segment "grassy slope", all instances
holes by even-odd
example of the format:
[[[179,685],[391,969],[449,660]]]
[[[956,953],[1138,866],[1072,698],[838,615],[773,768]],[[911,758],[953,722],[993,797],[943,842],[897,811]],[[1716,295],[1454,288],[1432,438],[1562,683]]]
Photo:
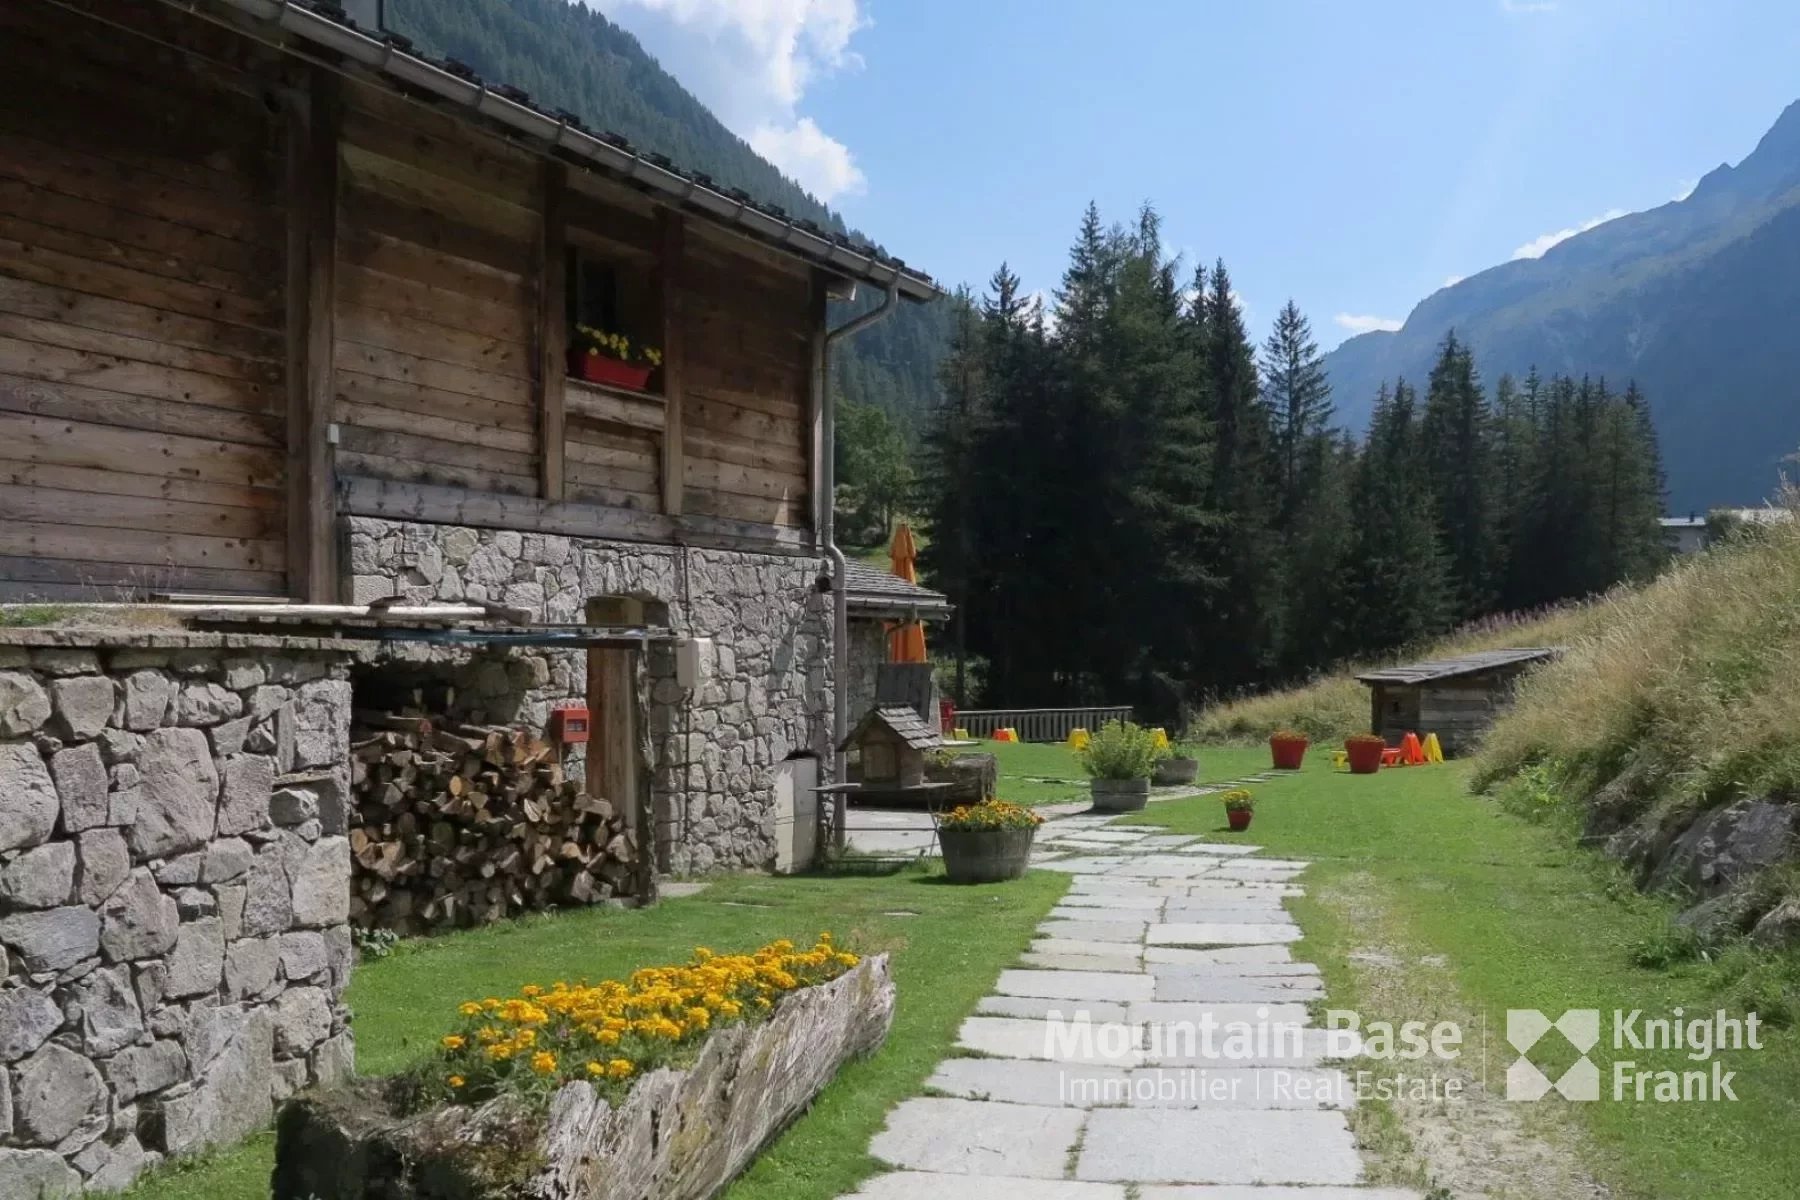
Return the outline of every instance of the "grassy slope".
[[[1447,974],[1458,994],[1445,1008],[1465,1007],[1485,1016],[1492,1034],[1488,1072],[1498,1090],[1508,1060],[1502,1055],[1505,1009],[1641,1008],[1655,1014],[1681,1004],[1692,1014],[1731,1005],[1729,976],[1705,963],[1656,970],[1633,964],[1631,946],[1662,931],[1670,911],[1662,901],[1636,894],[1556,829],[1512,816],[1493,802],[1468,796],[1466,765],[1390,770],[1369,778],[1337,774],[1321,756],[1310,756],[1306,770],[1252,788],[1259,802],[1251,831],[1240,836],[1222,833],[1223,811],[1215,797],[1160,805],[1132,820],[1264,846],[1268,855],[1292,854],[1316,860],[1307,877],[1310,895],[1295,906],[1308,936],[1297,952],[1321,963],[1330,978],[1334,1005],[1358,1005],[1348,952],[1379,940],[1376,925],[1397,930],[1413,953],[1448,956]],[[1800,1174],[1800,1144],[1789,1135],[1800,1120],[1800,1037],[1790,1028],[1774,1031],[1767,1049],[1728,1055],[1726,1066],[1738,1070],[1739,1103],[1643,1105],[1627,1103],[1539,1106],[1545,1116],[1579,1124],[1596,1150],[1595,1170],[1623,1196],[1660,1200],[1786,1200]],[[1317,898],[1352,880],[1373,898],[1379,913],[1350,918],[1321,904]],[[1606,1039],[1593,1055],[1607,1081],[1614,1057],[1632,1057],[1645,1067],[1683,1067],[1679,1053],[1615,1053]],[[1370,1011],[1365,1019],[1421,1016]]]
[[[1363,664],[1300,686],[1210,707],[1201,713],[1190,733],[1203,742],[1244,742],[1264,740],[1277,728],[1299,729],[1318,741],[1338,741],[1349,735],[1369,731],[1369,689],[1354,680],[1355,671],[1383,664]],[[1498,648],[1568,644],[1605,621],[1610,609],[1605,602],[1583,606],[1573,606],[1521,619],[1494,619],[1473,625],[1427,646],[1393,657],[1392,662],[1446,657]]]
[[[893,1032],[879,1053],[846,1067],[805,1117],[785,1133],[728,1194],[732,1200],[832,1200],[876,1168],[864,1151],[889,1106],[917,1090],[952,1043],[960,1022],[1029,943],[1031,931],[1067,885],[1064,877],[1039,871],[1014,884],[979,887],[946,886],[939,872],[911,871],[880,878],[733,878],[721,880],[697,897],[672,900],[646,911],[590,910],[537,918],[405,945],[397,955],[359,965],[347,1000],[356,1014],[359,1066],[365,1073],[388,1074],[426,1058],[462,998],[511,993],[526,982],[581,977],[618,977],[641,966],[685,959],[698,944],[722,950],[750,948],[781,937],[808,938],[827,928],[844,944],[865,953],[891,952],[899,999]],[[266,1200],[273,1139],[264,1136],[233,1150],[161,1173],[130,1193],[132,1200]]]
[[[1485,744],[1479,771],[1486,778],[1505,778],[1527,763],[1547,762],[1571,796],[1583,800],[1630,766],[1631,784],[1622,790],[1630,811],[1700,809],[1746,795],[1793,795],[1800,790],[1800,584],[1800,522],[1793,522],[1681,562],[1650,586],[1611,603],[1612,617],[1598,634],[1581,641],[1561,663],[1535,674],[1522,686],[1515,709],[1498,724]]]

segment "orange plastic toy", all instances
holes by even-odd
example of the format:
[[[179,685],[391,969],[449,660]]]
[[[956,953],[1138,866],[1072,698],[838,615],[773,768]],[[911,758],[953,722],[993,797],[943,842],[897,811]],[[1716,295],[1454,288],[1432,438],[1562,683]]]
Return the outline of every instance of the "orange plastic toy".
[[[1399,751],[1399,760],[1401,765],[1425,765],[1427,759],[1419,738],[1414,732],[1409,732],[1404,735]]]

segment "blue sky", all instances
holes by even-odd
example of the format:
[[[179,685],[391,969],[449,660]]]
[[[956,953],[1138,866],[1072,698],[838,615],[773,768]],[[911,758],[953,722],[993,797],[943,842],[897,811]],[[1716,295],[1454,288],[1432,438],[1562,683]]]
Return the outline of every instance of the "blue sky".
[[[1800,90],[1800,5],[1790,0],[897,0],[595,0],[739,133],[894,252],[949,282],[981,283],[1005,259],[1034,291],[1054,289],[1085,202],[1096,199],[1108,219],[1128,219],[1145,199],[1162,211],[1169,243],[1189,259],[1225,257],[1257,337],[1289,295],[1303,307],[1325,346],[1379,321],[1398,321],[1430,291],[1602,218],[1667,203],[1722,161],[1738,161]]]

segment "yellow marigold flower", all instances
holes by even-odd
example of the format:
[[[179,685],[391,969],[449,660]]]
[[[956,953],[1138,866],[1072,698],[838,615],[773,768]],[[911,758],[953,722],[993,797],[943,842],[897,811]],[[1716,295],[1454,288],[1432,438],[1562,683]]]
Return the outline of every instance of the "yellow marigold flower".
[[[459,1012],[462,1016],[471,1017],[479,1015],[483,1010],[482,1005],[478,1002],[471,1001],[463,1003],[459,1007]]]
[[[622,1079],[629,1077],[634,1072],[634,1066],[630,1061],[623,1059],[614,1059],[608,1065],[608,1073],[611,1078]]]
[[[591,1076],[601,1076],[605,1074],[607,1069],[603,1064],[597,1061],[588,1061],[585,1065],[586,1072]]]
[[[454,1051],[462,1048],[465,1044],[465,1040],[462,1036],[456,1035],[449,1035],[441,1038],[441,1044],[445,1049]]]
[[[705,1030],[710,1026],[711,1016],[709,1010],[703,1007],[694,1007],[687,1010],[686,1016],[689,1024],[699,1030]]]
[[[535,997],[542,994],[542,989],[539,985],[529,984],[521,988],[521,995],[528,997]]]
[[[620,1039],[620,1035],[617,1031],[609,1029],[604,1029],[595,1035],[597,1041],[604,1045],[616,1045]]]
[[[449,1086],[453,1089],[459,1089],[465,1086],[465,1078],[459,1075],[450,1075],[447,1081]]]
[[[530,1061],[531,1069],[536,1073],[546,1075],[554,1072],[557,1068],[557,1060],[555,1055],[545,1051],[535,1053]]]

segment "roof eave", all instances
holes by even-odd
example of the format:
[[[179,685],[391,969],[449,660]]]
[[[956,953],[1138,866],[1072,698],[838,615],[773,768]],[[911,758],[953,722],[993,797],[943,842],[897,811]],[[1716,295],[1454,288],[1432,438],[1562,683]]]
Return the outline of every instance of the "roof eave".
[[[802,260],[884,289],[893,287],[906,299],[924,303],[945,294],[930,277],[907,269],[901,262],[853,249],[623,149],[555,117],[492,91],[487,84],[461,78],[388,42],[286,0],[218,0],[232,9],[347,57],[390,78],[464,105],[474,114],[494,119],[544,146],[547,153],[563,153],[663,195],[671,203],[709,219],[714,224]],[[164,0],[176,8],[191,9],[189,0]]]

